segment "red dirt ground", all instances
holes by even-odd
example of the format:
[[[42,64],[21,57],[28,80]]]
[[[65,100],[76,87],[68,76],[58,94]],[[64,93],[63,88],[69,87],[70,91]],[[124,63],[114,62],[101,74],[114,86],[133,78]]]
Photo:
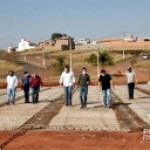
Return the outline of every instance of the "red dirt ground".
[[[77,132],[73,131],[59,132],[47,131],[40,130],[36,131],[29,131],[23,136],[21,136],[16,139],[7,145],[4,149],[5,150],[57,150],[149,150],[150,148],[150,141],[143,141],[143,133],[141,132],[108,132],[104,131],[100,132]],[[1,132],[0,133],[0,144],[1,142],[6,140],[9,136],[12,136],[13,132],[7,131],[3,131]]]

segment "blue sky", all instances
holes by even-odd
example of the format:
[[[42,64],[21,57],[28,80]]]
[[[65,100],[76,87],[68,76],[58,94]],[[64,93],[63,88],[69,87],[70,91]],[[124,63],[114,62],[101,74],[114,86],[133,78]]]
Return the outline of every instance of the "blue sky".
[[[52,33],[55,32],[67,33],[73,37],[77,40],[83,37],[87,37],[93,39],[93,40],[108,37],[121,36],[122,32],[131,32],[140,36],[150,36],[150,0],[0,0],[0,46],[5,44],[6,45],[14,42],[23,37],[32,40],[37,41],[43,39],[49,39]]]

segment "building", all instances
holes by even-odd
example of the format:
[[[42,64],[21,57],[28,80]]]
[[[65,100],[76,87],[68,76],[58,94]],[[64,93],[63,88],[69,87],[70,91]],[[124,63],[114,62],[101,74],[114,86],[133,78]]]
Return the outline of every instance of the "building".
[[[83,45],[86,45],[91,43],[90,39],[86,38],[81,38],[83,39],[79,39],[79,43]]]
[[[7,50],[8,53],[11,53],[16,51],[16,47],[8,47]]]
[[[104,48],[112,50],[120,50],[124,49],[133,50],[150,49],[150,38],[141,38],[134,36],[131,34],[124,34],[124,36],[120,38],[110,38],[99,40],[98,40],[95,42],[97,46],[99,45]]]
[[[137,41],[137,37],[135,37],[130,33],[126,34],[124,34],[124,36],[122,38],[124,41],[133,42]]]
[[[29,41],[22,39],[21,38],[21,42],[18,44],[18,48],[15,50],[19,52],[24,51],[30,49],[34,49],[36,46],[36,44],[30,41]]]
[[[62,38],[55,39],[55,41],[49,40],[45,40],[47,41],[40,42],[39,46],[40,44],[40,48],[41,47],[45,49],[49,49],[62,50],[69,50],[71,47],[71,49],[75,49],[75,43],[73,39],[71,38],[66,37],[62,37]]]

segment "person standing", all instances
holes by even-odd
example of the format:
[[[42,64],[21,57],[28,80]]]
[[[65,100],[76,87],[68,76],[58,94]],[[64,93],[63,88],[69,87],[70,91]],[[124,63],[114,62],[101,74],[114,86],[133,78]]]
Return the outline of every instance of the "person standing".
[[[17,99],[15,99],[16,93],[16,89],[18,85],[18,81],[17,76],[14,75],[14,71],[10,70],[9,72],[6,80],[7,84],[7,104],[9,105],[11,97],[12,97],[12,103],[15,104],[15,100]]]
[[[25,102],[25,103],[29,103],[29,98],[30,84],[30,78],[31,76],[27,73],[29,72],[25,71],[24,74],[21,79],[22,87],[24,92]]]
[[[79,77],[78,83],[80,88],[80,95],[81,109],[86,108],[87,104],[87,99],[88,91],[88,87],[90,83],[90,77],[87,72],[87,68],[82,68],[82,73]]]
[[[30,86],[32,89],[32,96],[33,104],[38,103],[39,99],[39,96],[40,88],[42,85],[42,81],[40,77],[41,76],[39,76],[35,73],[34,73],[31,78],[30,82]]]
[[[126,73],[127,80],[128,88],[129,99],[134,99],[134,91],[136,79],[136,75],[134,71],[133,71],[131,67],[130,67]]]
[[[60,81],[60,87],[64,86],[62,87],[64,87],[65,96],[66,106],[70,105],[71,107],[72,105],[72,91],[75,84],[75,80],[74,73],[72,71],[71,72],[69,67],[67,64],[64,68],[64,72],[61,74]]]
[[[101,84],[102,90],[103,100],[103,104],[104,108],[108,107],[109,109],[111,106],[111,85],[113,85],[113,83],[110,75],[106,73],[106,72],[103,68],[101,71],[101,74],[98,81],[99,81],[100,86]]]

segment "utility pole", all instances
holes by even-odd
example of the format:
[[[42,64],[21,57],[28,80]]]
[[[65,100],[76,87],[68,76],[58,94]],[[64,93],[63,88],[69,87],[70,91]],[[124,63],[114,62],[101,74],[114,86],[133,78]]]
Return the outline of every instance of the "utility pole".
[[[43,46],[42,47],[42,61],[43,67],[46,67],[45,56],[45,50]]]
[[[124,44],[125,33],[123,31],[123,59],[125,59],[125,42]]]
[[[70,70],[73,70],[73,62],[72,49],[72,43],[70,35],[68,38],[69,49],[70,53]]]
[[[24,61],[27,62],[27,59],[26,52],[24,52]],[[25,44],[23,42],[23,47],[25,50]]]
[[[99,50],[97,46],[97,78],[99,78],[100,70],[100,69],[99,66],[100,68],[99,63]]]

